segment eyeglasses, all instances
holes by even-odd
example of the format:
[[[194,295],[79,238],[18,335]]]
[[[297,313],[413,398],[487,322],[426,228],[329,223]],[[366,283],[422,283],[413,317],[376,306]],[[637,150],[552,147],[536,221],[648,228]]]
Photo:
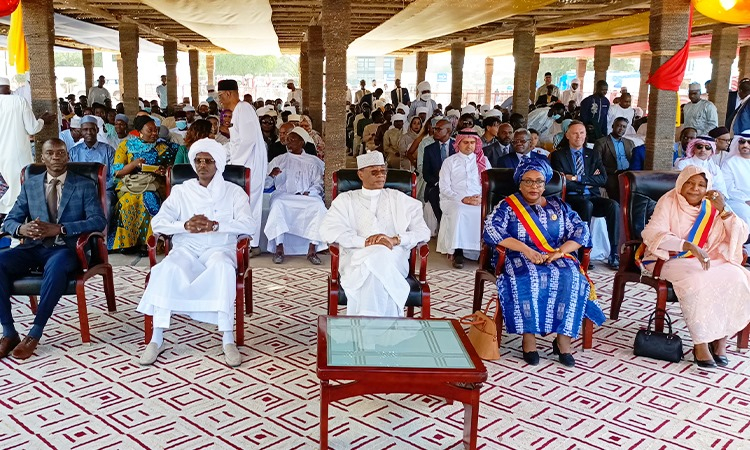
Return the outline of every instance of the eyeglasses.
[[[714,148],[709,144],[697,144],[693,147],[698,150],[703,150],[703,149],[707,150],[711,150]]]
[[[541,187],[545,185],[546,184],[545,180],[540,179],[536,180],[526,179],[522,179],[520,183],[520,184],[525,186],[528,187],[536,186],[537,187]]]
[[[517,144],[515,143],[524,144],[528,142],[528,141],[524,139],[520,139],[522,140],[512,140],[512,143]]]
[[[741,145],[743,145],[747,143],[750,143],[750,140],[742,139],[744,138],[739,138],[738,140],[738,144]]]
[[[203,165],[209,166],[215,164],[215,160],[214,159],[206,158],[195,158],[194,163],[195,161],[196,166]]]

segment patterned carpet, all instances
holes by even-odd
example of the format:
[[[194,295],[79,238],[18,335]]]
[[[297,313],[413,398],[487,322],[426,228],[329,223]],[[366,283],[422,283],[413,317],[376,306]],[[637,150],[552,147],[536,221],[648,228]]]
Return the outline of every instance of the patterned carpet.
[[[20,363],[10,358],[0,360],[0,448],[17,449],[60,448],[102,449],[171,448],[314,449],[318,443],[318,384],[315,375],[315,317],[324,312],[325,274],[321,269],[255,269],[255,314],[246,321],[247,346],[241,348],[245,361],[237,370],[224,366],[218,332],[180,317],[165,335],[170,347],[153,367],[143,368],[136,361],[142,350],[142,316],[135,311],[146,273],[141,268],[117,267],[116,273],[118,312],[108,315],[98,282],[89,289],[89,309],[93,344],[81,346],[75,302],[68,296],[60,302],[35,357]],[[750,357],[730,351],[731,367],[706,372],[691,364],[692,358],[676,365],[632,356],[633,337],[653,306],[654,293],[631,287],[619,320],[595,329],[593,351],[576,352],[578,367],[568,370],[552,359],[549,339],[539,340],[543,361],[538,367],[527,367],[520,358],[520,338],[504,336],[501,361],[487,363],[489,378],[482,392],[479,427],[480,449],[750,449]],[[387,395],[351,399],[331,405],[330,446],[336,449],[461,449],[462,406],[423,396]],[[430,273],[434,317],[457,317],[469,313],[472,273],[437,269]],[[614,272],[603,269],[592,272],[606,308]],[[13,310],[22,331],[32,322],[26,298],[19,298]],[[677,305],[669,305],[688,353],[691,345]]]

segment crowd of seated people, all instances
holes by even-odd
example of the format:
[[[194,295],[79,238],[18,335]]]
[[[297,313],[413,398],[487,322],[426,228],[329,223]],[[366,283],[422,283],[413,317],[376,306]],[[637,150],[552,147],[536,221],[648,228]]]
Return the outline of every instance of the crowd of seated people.
[[[616,108],[610,108],[606,83],[599,81],[595,95],[584,98],[575,90],[561,92],[547,82],[527,130],[523,116],[501,106],[468,104],[462,108],[440,105],[431,99],[429,82],[418,83],[418,100],[393,105],[379,92],[365,94],[351,107],[347,123],[362,189],[343,193],[327,209],[324,202],[325,142],[309,115],[297,110],[298,103],[242,101],[236,81],[222,80],[217,95],[197,108],[184,103],[164,111],[149,101],[129,119],[119,104],[115,110],[97,104],[73,117],[53,146],[65,145],[70,162],[98,162],[106,166],[108,201],[105,211],[110,251],[142,252],[151,233],[222,233],[224,246],[237,234],[250,234],[254,257],[262,244],[276,264],[282,264],[287,256],[304,255],[313,266],[321,264],[318,253],[334,242],[342,247],[341,284],[348,294],[348,314],[402,316],[409,285],[403,281],[411,248],[437,234],[437,252],[447,254],[456,269],[477,256],[483,242],[509,249],[497,285],[508,332],[522,334],[523,357],[530,365],[540,362],[534,335],[556,334],[553,350],[565,366],[575,365],[569,344],[580,332],[584,317],[599,325],[605,318],[591,295],[593,287],[580,263],[583,248],[592,247],[592,218],[604,217],[610,249],[606,262],[613,270],[618,268],[621,223],[618,174],[643,168],[643,142],[632,139],[639,116],[624,92]],[[736,277],[743,245],[748,245],[748,232],[742,226],[750,217],[750,134],[731,135],[718,127],[704,137],[685,126],[675,147],[675,169],[683,172],[671,198],[687,219],[649,226],[644,235],[652,257],[667,259],[671,252],[687,251],[717,261],[713,266],[695,258],[670,261],[664,267],[674,267],[677,298],[701,320],[706,312],[702,291],[690,290],[681,276],[694,269]],[[219,204],[216,194],[230,188],[212,179],[229,163],[251,169],[249,211],[234,205],[219,215],[194,210],[198,205],[179,196],[189,186],[166,195],[166,174],[173,164],[191,164],[198,175],[194,195]],[[161,336],[173,312],[216,323],[223,334],[228,365],[239,365],[231,338],[229,297],[210,306],[210,321],[201,309],[180,309],[150,286],[138,310],[154,317],[157,331],[141,361],[151,365],[162,351]],[[721,196],[712,202],[722,221],[705,249],[689,247],[683,235],[696,207],[684,185]],[[724,316],[726,324],[703,334],[688,322],[696,344],[696,361],[724,360],[726,337],[750,320],[743,304],[734,306],[733,321]],[[514,203],[502,200],[481,225],[482,174],[493,167],[513,169],[518,190]],[[19,227],[28,213],[21,209],[3,228],[16,238],[41,241],[58,228],[45,225]],[[383,187],[388,168],[416,171],[417,199]],[[183,284],[199,283],[201,275],[170,257],[153,276],[185,280]],[[189,236],[174,243],[187,254],[185,264],[205,264],[198,244],[205,236]],[[565,176],[566,198],[541,196],[554,170]],[[522,208],[551,248],[540,248],[518,216]],[[748,302],[748,285],[740,284],[735,295],[742,302]],[[560,95],[569,99],[572,109],[557,101]],[[580,109],[581,105],[599,110],[594,114]],[[177,207],[182,201],[191,206],[187,209]],[[264,214],[263,195],[269,200]]]

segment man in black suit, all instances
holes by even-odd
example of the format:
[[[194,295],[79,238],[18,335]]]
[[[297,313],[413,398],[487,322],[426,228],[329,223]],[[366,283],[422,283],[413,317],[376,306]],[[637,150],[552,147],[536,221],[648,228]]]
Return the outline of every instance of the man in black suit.
[[[628,119],[619,117],[614,120],[612,127],[612,131],[609,135],[597,140],[594,145],[594,150],[600,157],[606,170],[607,178],[607,182],[605,188],[609,197],[614,200],[619,202],[619,181],[618,177],[619,173],[629,169],[633,155],[634,143],[623,136],[627,129],[628,123]]]
[[[619,241],[619,204],[612,199],[604,198],[599,195],[599,188],[605,186],[607,181],[607,175],[606,170],[598,153],[585,147],[586,139],[586,127],[581,121],[572,121],[565,135],[569,143],[569,149],[560,149],[551,154],[551,165],[553,169],[565,174],[567,190],[566,202],[577,212],[583,221],[590,223],[592,217],[605,217],[607,225],[611,250],[608,262],[613,269],[617,269],[619,265],[618,245]]]
[[[42,147],[42,161],[47,169],[45,173],[29,177],[22,186],[21,192],[3,224],[3,231],[23,240],[22,244],[15,248],[0,253],[0,322],[4,334],[0,340],[0,359],[11,353],[15,358],[24,359],[30,357],[37,346],[45,326],[60,298],[66,290],[69,275],[80,267],[75,251],[77,238],[84,233],[104,230],[106,222],[95,184],[92,180],[67,170],[68,154],[65,143],[56,137],[45,142]],[[15,328],[11,309],[10,292],[13,281],[27,275],[33,268],[43,267],[43,276],[40,299],[33,326],[25,339],[21,340]]]
[[[410,103],[410,99],[408,89],[401,87],[401,80],[397,78],[395,81],[396,88],[391,91],[391,102],[394,107],[401,103],[402,103],[408,106]]]
[[[531,134],[527,129],[521,128],[513,132],[512,145],[514,151],[500,158],[497,164],[492,166],[498,168],[505,168],[516,169],[520,162],[521,158],[538,159],[548,160],[546,157],[536,152],[531,152]]]
[[[374,106],[375,106],[373,102],[381,97],[383,93],[383,91],[381,88],[377,88],[373,93],[369,93],[364,95],[360,101],[360,104],[368,103],[374,110]]]
[[[750,93],[750,79],[744,77],[738,84],[738,90],[729,92],[725,122],[725,126],[729,129],[731,129],[732,122],[741,103]]]
[[[438,221],[440,221],[442,216],[442,211],[440,206],[439,174],[443,162],[447,157],[455,153],[454,145],[454,141],[451,136],[453,130],[451,123],[447,120],[439,120],[433,129],[433,136],[435,142],[425,147],[423,162],[423,178],[426,184],[424,196],[425,200],[429,202]]]

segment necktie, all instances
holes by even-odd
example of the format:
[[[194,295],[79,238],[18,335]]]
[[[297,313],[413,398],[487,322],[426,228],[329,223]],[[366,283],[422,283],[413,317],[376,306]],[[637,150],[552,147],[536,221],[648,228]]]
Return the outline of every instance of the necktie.
[[[60,181],[56,178],[52,178],[49,182],[49,191],[47,195],[47,205],[51,223],[57,223],[58,209],[58,196],[57,187]],[[47,237],[43,239],[43,247],[52,247],[55,241],[55,237]]]
[[[401,103],[402,101],[402,89],[400,88],[397,89],[398,97],[398,102]]]
[[[447,157],[447,143],[441,143],[441,160],[444,161]]]
[[[576,161],[575,160],[576,166],[576,173],[579,178],[585,175],[584,164],[583,162],[582,151],[578,152],[574,152]]]

